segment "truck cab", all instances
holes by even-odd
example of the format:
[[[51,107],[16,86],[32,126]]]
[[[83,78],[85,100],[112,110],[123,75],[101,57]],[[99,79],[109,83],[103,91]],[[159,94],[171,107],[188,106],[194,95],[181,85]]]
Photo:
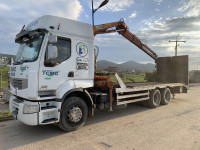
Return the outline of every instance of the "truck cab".
[[[42,16],[32,22],[24,28],[22,30],[16,37],[15,42],[19,44],[19,49],[17,53],[16,58],[10,69],[10,90],[12,94],[9,108],[14,117],[28,125],[35,125],[59,122],[61,105],[66,96],[72,91],[83,91],[84,88],[92,87],[94,84],[94,38],[92,25],[64,18],[52,16]]]

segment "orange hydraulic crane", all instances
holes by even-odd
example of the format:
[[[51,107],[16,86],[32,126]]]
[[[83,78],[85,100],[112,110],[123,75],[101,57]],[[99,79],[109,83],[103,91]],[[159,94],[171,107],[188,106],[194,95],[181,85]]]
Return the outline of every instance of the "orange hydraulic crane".
[[[109,33],[117,32],[128,40],[142,50],[152,58],[155,60],[156,63],[157,57],[156,53],[152,50],[146,45],[142,43],[140,39],[135,35],[131,33],[128,29],[127,25],[125,24],[123,20],[121,20],[117,22],[109,23],[98,25],[93,26],[94,36],[98,34],[102,34]]]

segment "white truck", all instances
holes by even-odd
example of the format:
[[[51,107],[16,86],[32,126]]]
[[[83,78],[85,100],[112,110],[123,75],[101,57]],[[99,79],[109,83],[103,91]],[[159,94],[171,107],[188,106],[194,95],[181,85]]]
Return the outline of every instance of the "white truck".
[[[157,108],[160,104],[168,104],[172,94],[183,92],[187,92],[187,83],[182,81],[178,82],[174,81],[165,82],[169,77],[167,74],[168,69],[163,72],[168,77],[161,83],[144,83],[127,85],[123,83],[117,74],[115,74],[118,83],[110,83],[108,74],[100,74],[96,73],[96,56],[94,42],[94,38],[96,34],[115,32],[119,33],[125,37],[157,61],[162,62],[157,59],[157,55],[139,40],[135,35],[131,35],[123,21],[96,26],[64,18],[46,15],[35,20],[25,27],[23,27],[20,33],[16,35],[15,42],[20,44],[15,61],[10,68],[10,91],[12,94],[10,98],[9,109],[13,116],[18,120],[28,125],[35,125],[58,124],[60,128],[66,131],[73,131],[84,125],[87,117],[94,117],[94,109],[107,109],[113,112],[113,106],[117,106],[124,105],[135,102],[142,101],[150,107]],[[158,68],[163,68],[157,63]],[[172,57],[169,58],[171,63]],[[187,61],[187,57],[183,58]]]

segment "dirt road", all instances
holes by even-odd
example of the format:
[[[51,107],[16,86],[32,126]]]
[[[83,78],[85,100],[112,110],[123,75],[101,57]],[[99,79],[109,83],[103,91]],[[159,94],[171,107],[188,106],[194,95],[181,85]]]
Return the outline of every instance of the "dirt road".
[[[32,127],[23,124],[18,121],[9,121],[0,123],[0,150],[12,148],[17,149],[64,149],[71,150],[69,149],[78,150],[103,150],[107,149],[111,150],[122,150],[126,149],[131,150],[188,150],[200,150],[200,84],[199,86],[191,87],[188,94],[177,95],[176,99],[172,99],[171,103],[166,106],[162,106],[156,109],[151,109],[134,104],[128,105],[127,109],[118,110],[111,112],[96,112],[95,119],[88,119],[86,125],[80,129],[74,132],[66,133],[53,125]]]

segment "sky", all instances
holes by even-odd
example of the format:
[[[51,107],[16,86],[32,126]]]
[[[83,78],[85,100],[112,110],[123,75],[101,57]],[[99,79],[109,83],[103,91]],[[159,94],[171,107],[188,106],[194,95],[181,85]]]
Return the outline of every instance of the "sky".
[[[156,52],[159,57],[174,56],[175,54],[175,43],[169,43],[169,40],[175,40],[177,35],[179,40],[183,40],[187,43],[179,43],[178,50],[178,55],[189,55],[190,70],[200,69],[200,0],[109,0],[108,4],[101,8],[95,12],[95,25],[100,24],[119,21],[122,18],[128,26],[130,31],[136,35],[143,42]],[[39,2],[35,0],[0,0],[0,53],[11,54],[16,54],[19,45],[14,42],[15,36],[21,29],[23,25],[26,25],[33,20],[44,15],[53,15],[72,19],[91,24],[92,23],[91,14],[91,0],[42,0]],[[142,63],[153,63],[154,61],[142,51],[118,34],[113,32],[112,34],[98,35],[95,38],[95,45],[99,46],[100,52],[97,60],[106,60],[118,63],[121,63],[127,61],[136,61]],[[103,0],[94,0],[94,8],[97,8]]]

